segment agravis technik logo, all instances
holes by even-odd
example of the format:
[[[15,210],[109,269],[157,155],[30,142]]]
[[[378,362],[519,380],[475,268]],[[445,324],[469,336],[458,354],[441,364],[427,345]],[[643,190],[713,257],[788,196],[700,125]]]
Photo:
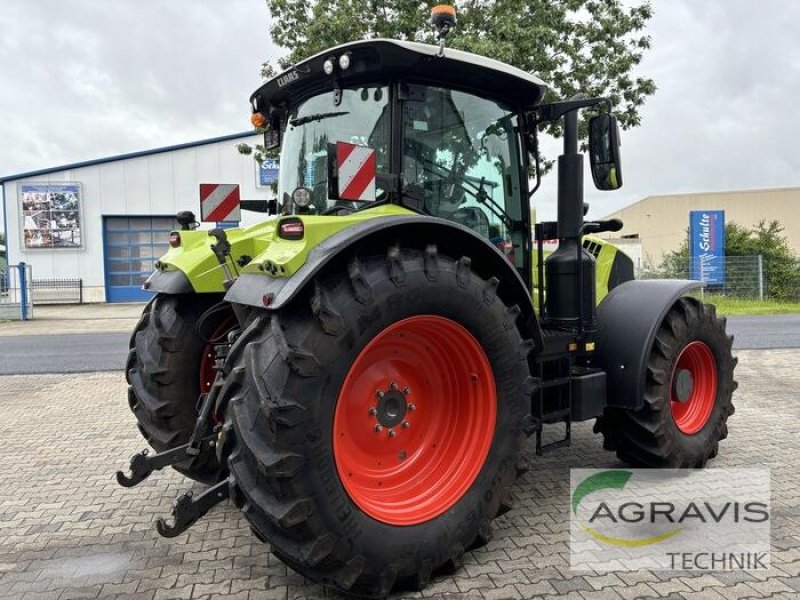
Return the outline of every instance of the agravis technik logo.
[[[768,563],[770,521],[769,502],[769,473],[765,470],[718,470],[696,471],[617,469],[613,470],[573,470],[571,474],[570,515],[571,521],[571,563],[574,568],[617,570],[645,568],[654,569],[749,569],[765,567]]]

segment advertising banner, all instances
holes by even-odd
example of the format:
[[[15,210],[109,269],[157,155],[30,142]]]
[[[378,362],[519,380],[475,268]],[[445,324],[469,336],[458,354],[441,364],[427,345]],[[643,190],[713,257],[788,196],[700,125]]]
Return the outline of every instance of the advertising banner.
[[[725,284],[725,217],[724,210],[712,210],[708,211],[690,211],[690,228],[689,245],[690,275],[691,279],[702,281],[707,284],[720,285]]]
[[[20,185],[19,189],[22,212],[22,244],[24,249],[82,248],[83,244],[80,187],[80,183],[32,183]]]

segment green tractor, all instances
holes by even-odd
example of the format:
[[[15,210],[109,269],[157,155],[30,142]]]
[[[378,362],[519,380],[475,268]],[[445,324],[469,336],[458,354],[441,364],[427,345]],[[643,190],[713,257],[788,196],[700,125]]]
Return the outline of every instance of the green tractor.
[[[715,309],[689,295],[697,281],[634,280],[631,261],[611,245],[587,235],[620,229],[620,221],[585,221],[582,156],[578,144],[577,111],[591,108],[589,155],[595,186],[612,191],[622,184],[617,123],[606,99],[581,97],[543,105],[545,84],[533,75],[497,61],[444,47],[444,36],[455,20],[445,12],[435,14],[440,46],[384,39],[346,43],[305,60],[260,87],[250,98],[255,123],[267,127],[266,145],[280,149],[279,216],[248,228],[206,231],[192,229],[188,215],[145,287],[155,293],[132,337],[128,367],[129,401],[143,435],[157,452],[136,454],[118,482],[129,487],[168,465],[209,486],[202,494],[178,497],[171,519],[156,522],[161,535],[178,536],[218,502],[230,498],[280,559],[302,575],[351,595],[383,597],[395,589],[421,588],[437,573],[457,568],[463,554],[491,539],[493,519],[510,509],[525,442],[532,435],[538,455],[570,444],[570,423],[594,419],[607,448],[634,467],[703,468],[726,436],[734,391],[732,341]],[[529,201],[539,184],[537,129],[560,119],[564,126],[564,152],[558,159],[558,222],[531,223]],[[544,259],[541,242],[558,238],[558,248]]]

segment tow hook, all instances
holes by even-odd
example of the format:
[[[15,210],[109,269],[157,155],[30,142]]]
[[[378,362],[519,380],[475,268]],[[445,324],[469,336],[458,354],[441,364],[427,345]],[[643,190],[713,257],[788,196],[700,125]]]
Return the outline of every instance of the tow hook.
[[[156,522],[156,529],[161,536],[171,538],[183,533],[212,508],[229,497],[230,493],[229,480],[225,479],[211,487],[195,498],[192,491],[185,492],[174,501],[172,512],[173,524],[169,525],[164,518],[159,518]]]
[[[193,447],[190,442],[160,453],[152,454],[146,449],[132,456],[130,460],[130,475],[126,475],[123,471],[116,471],[117,482],[124,487],[132,487],[140,483],[150,476],[153,472],[195,457],[198,452],[198,448]],[[200,439],[200,444],[209,444],[215,437],[215,433]]]

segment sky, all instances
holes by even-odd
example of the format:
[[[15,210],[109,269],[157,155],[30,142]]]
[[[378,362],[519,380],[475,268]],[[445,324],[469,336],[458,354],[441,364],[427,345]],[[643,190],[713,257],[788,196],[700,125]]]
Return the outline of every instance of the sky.
[[[248,96],[260,85],[260,64],[281,54],[268,37],[269,16],[263,0],[2,0],[0,10],[0,176],[249,130]],[[796,33],[800,4],[786,0],[653,0],[655,14],[647,27],[653,44],[637,72],[655,79],[659,91],[643,107],[640,127],[622,132],[624,188],[615,192],[597,192],[586,178],[586,199],[592,205],[590,216],[599,217],[650,195],[791,186],[800,185],[800,121],[795,116],[800,90],[800,47]],[[540,217],[555,218],[555,173],[546,178],[536,202]],[[545,149],[551,157],[558,153],[558,146],[552,140]]]

